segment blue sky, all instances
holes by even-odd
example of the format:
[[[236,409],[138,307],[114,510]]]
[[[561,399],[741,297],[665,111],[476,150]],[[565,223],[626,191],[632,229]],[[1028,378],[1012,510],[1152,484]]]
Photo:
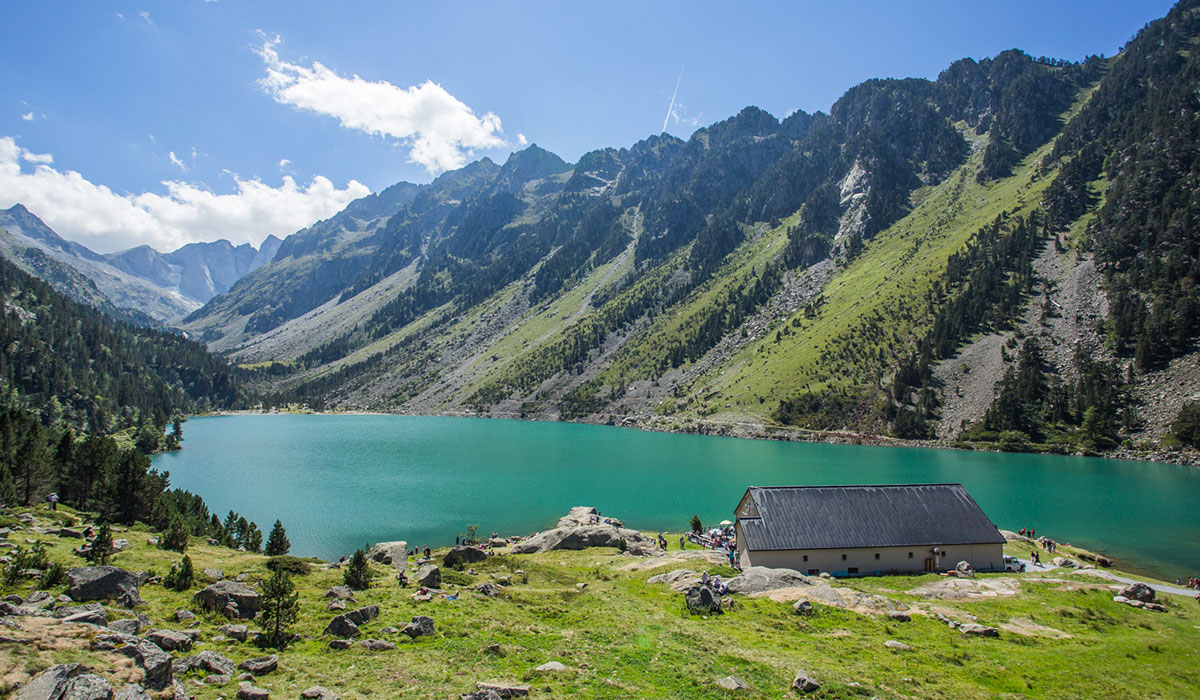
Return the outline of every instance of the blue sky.
[[[526,142],[535,142],[572,162],[592,148],[629,145],[661,129],[677,80],[680,88],[666,129],[681,138],[752,103],[780,117],[793,109],[826,110],[849,86],[873,77],[934,77],[952,61],[965,56],[981,58],[1015,46],[1033,54],[1078,60],[1093,52],[1111,56],[1145,23],[1166,13],[1172,3],[1155,0],[1132,2],[798,2],[736,3],[696,2],[338,3],[148,0],[143,2],[3,3],[0,15],[7,29],[0,57],[0,207],[23,201],[60,233],[105,253],[144,242],[165,250],[193,240],[259,241],[270,232],[282,236],[341,209],[349,200],[401,180],[425,182],[442,170],[485,155],[499,161]]]

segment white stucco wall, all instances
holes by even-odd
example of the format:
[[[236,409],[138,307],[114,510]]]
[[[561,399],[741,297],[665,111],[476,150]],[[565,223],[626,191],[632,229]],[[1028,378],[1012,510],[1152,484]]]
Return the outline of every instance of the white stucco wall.
[[[988,544],[938,546],[940,555],[936,557],[929,546],[800,550],[749,551],[739,546],[738,557],[741,567],[754,566],[794,569],[803,573],[817,573],[826,572],[837,575],[870,575],[876,572],[918,572],[926,570],[926,559],[933,559],[933,571],[952,570],[959,561],[967,561],[977,570],[985,571],[1003,568],[1002,543]],[[744,542],[739,529],[739,543]]]

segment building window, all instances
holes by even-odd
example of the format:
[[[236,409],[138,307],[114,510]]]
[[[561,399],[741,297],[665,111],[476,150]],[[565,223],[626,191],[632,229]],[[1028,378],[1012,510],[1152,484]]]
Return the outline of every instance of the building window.
[[[848,573],[851,574],[855,574],[859,573],[859,571],[858,567],[849,567],[848,569]]]
[[[815,576],[819,574],[819,570],[817,569],[809,569],[808,571],[808,575],[813,576]]]
[[[806,562],[808,561],[808,555],[803,555],[803,561]]]
[[[913,552],[908,552],[908,558],[911,559],[913,558]]]
[[[841,558],[843,561],[847,560],[847,555],[842,553]]]
[[[878,560],[880,559],[880,553],[875,553],[874,556],[875,559]]]

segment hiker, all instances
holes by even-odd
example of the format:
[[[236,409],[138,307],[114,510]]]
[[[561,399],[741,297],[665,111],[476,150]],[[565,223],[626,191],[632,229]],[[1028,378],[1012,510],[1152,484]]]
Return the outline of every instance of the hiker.
[[[52,492],[47,496],[47,500],[51,511],[56,511],[56,507],[59,500],[59,496],[56,492]]]
[[[706,569],[701,576],[701,585],[707,587],[710,581],[710,577]]]
[[[85,539],[90,540],[95,537],[95,529],[90,524],[84,531],[84,535]]]
[[[424,557],[427,559],[431,558],[431,550],[428,546],[424,546]]]
[[[397,579],[399,587],[406,588],[409,582],[406,574],[404,571],[400,571],[397,575]]]
[[[685,536],[681,535],[679,539],[679,544],[680,550],[684,550],[685,548]]]

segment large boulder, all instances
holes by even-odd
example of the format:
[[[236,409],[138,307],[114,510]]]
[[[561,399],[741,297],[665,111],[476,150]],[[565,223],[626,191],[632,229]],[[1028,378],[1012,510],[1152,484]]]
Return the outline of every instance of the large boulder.
[[[477,547],[465,545],[461,545],[453,548],[445,555],[443,565],[449,567],[454,567],[459,565],[480,562],[488,558],[488,553]]]
[[[1155,601],[1156,597],[1155,590],[1146,584],[1138,582],[1129,585],[1121,590],[1118,594],[1132,600],[1137,600],[1146,603],[1151,603]]]
[[[379,607],[375,605],[371,605],[360,608],[345,614],[345,617],[355,624],[360,626],[366,624],[378,617],[380,612]]]
[[[958,562],[954,570],[955,575],[961,578],[973,578],[975,575],[975,571],[969,562],[964,560]]]
[[[113,700],[152,700],[150,696],[140,685],[134,684],[130,684],[118,692],[113,696]]]
[[[91,673],[77,676],[67,686],[62,696],[62,700],[111,700],[113,696],[113,690],[110,684],[103,678]]]
[[[674,590],[678,592],[684,592],[700,583],[701,577],[700,573],[692,570],[682,569],[676,569],[664,574],[660,574],[647,579],[647,583],[656,584],[666,584]]]
[[[212,584],[197,592],[194,596],[194,600],[198,605],[210,610],[235,612],[237,617],[245,619],[252,619],[261,608],[260,595],[250,587],[242,583],[230,580],[223,580]],[[234,607],[231,611],[231,602]]]
[[[347,638],[359,635],[359,627],[345,615],[338,615],[332,619],[322,633],[324,635],[331,635],[340,638]]]
[[[792,684],[792,689],[802,694],[814,692],[820,688],[820,684],[814,679],[810,673],[802,669],[797,671]]]
[[[405,634],[414,639],[420,636],[432,635],[435,631],[434,622],[429,616],[414,616],[409,624],[406,625],[401,631]]]
[[[137,664],[144,670],[145,676],[144,680],[147,687],[156,690],[162,690],[172,685],[173,677],[172,657],[151,641],[142,640],[135,646],[121,647],[118,651],[134,658]]]
[[[749,595],[781,589],[816,585],[809,577],[791,569],[754,566],[747,568],[738,576],[730,580],[727,585],[728,592]]]
[[[301,693],[300,697],[304,700],[342,700],[336,693],[321,686],[312,686]]]
[[[257,675],[263,675],[275,671],[278,667],[279,657],[273,654],[246,660],[238,665],[238,669]]]
[[[689,611],[694,614],[720,613],[721,609],[721,596],[707,586],[694,586],[685,592],[685,603]]]
[[[35,677],[15,695],[15,700],[59,700],[73,678],[83,672],[84,667],[77,663],[53,665]]]
[[[439,567],[431,564],[427,564],[420,567],[414,577],[417,584],[424,587],[438,589],[442,586],[442,580]]]
[[[191,649],[193,641],[190,636],[177,631],[164,629],[160,630],[151,630],[146,636],[146,639],[152,642],[165,651],[187,651]]]
[[[228,676],[232,675],[234,668],[234,664],[232,660],[217,652],[213,651],[202,651],[193,658],[197,668],[202,668],[214,674]]]
[[[145,604],[139,596],[140,576],[136,573],[113,566],[76,567],[68,571],[69,586],[67,595],[75,601],[114,600],[124,607],[131,607]]]
[[[565,528],[604,524],[612,525],[619,528],[624,527],[623,522],[615,518],[601,516],[600,512],[595,507],[577,506],[571,508],[568,513],[558,521],[556,528]]]
[[[368,558],[379,563],[388,564],[396,566],[405,566],[407,562],[408,550],[406,541],[392,541],[379,543],[373,546],[367,554]]]
[[[610,547],[621,548],[635,555],[647,556],[660,555],[662,551],[655,540],[637,531],[610,525],[601,524],[584,526],[557,528],[536,534],[525,540],[510,547],[510,552],[516,554],[527,554],[558,550],[579,550],[592,547]]]

